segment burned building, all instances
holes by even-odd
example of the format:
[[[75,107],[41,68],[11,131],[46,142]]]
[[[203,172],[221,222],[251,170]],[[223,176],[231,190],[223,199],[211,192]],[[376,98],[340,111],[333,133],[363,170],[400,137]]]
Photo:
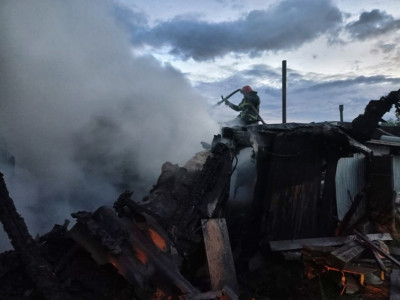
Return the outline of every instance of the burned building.
[[[396,198],[400,190],[399,138],[377,126],[383,115],[394,106],[399,110],[400,89],[368,104],[364,113],[349,123],[271,124],[225,127],[215,136],[207,149],[197,154],[183,167],[168,162],[163,165],[161,175],[145,199],[134,199],[131,191],[122,192],[112,208],[103,206],[94,212],[77,212],[72,214],[77,223],[69,230],[68,224],[55,226],[51,232],[34,240],[30,235],[22,217],[18,215],[3,180],[0,187],[0,218],[15,250],[0,254],[0,298],[13,299],[171,299],[255,299],[265,297],[275,298],[320,299],[320,289],[308,288],[305,280],[333,271],[343,275],[345,288],[346,274],[356,274],[361,277],[381,269],[388,279],[400,266],[396,258],[370,241],[396,239]],[[260,276],[276,268],[277,259],[267,259],[277,253],[301,249],[306,277],[301,276],[292,289],[287,286],[289,282],[282,278],[282,296],[276,296],[276,277]],[[365,266],[356,270],[352,262],[369,247],[379,254],[367,273]],[[359,240],[346,241],[347,236],[358,235]],[[378,289],[381,297],[387,297],[388,293]],[[372,236],[367,233],[378,233],[383,235]],[[240,198],[245,201],[234,202]]]

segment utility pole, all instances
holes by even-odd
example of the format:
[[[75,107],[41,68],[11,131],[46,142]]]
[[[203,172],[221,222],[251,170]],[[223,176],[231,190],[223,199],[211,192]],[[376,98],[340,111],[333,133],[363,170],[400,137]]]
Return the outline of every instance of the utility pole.
[[[343,122],[343,111],[344,107],[341,103],[341,105],[339,105],[340,117],[340,122]]]
[[[282,63],[282,123],[286,123],[286,60],[283,60]]]

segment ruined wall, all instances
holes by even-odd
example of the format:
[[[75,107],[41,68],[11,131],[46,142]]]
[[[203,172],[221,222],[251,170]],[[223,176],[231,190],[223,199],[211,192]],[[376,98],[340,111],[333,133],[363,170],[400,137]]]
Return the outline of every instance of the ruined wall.
[[[336,197],[335,188],[335,178],[338,159],[349,151],[347,140],[343,138],[343,134],[335,128],[325,126],[317,127],[310,128],[302,128],[277,133],[273,132],[261,134],[258,140],[259,145],[257,158],[258,172],[254,203],[254,210],[261,225],[261,235],[268,240],[278,240],[327,236],[332,235],[337,221]]]

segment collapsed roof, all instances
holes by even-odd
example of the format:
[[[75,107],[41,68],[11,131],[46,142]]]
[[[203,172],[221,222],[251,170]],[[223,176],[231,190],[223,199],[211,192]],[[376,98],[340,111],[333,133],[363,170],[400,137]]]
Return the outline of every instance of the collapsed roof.
[[[400,90],[378,100],[371,100],[364,112],[350,123],[268,124],[222,128],[221,134],[215,135],[208,150],[198,153],[183,167],[167,162],[163,165],[161,174],[149,194],[141,201],[132,199],[132,192],[126,191],[115,201],[114,208],[102,207],[94,212],[79,212],[72,214],[77,221],[72,229],[58,225],[49,233],[35,240],[30,235],[22,218],[17,212],[2,177],[0,187],[0,218],[15,250],[0,255],[1,277],[0,297],[10,298],[23,296],[62,299],[82,297],[111,299],[163,299],[169,297],[184,299],[215,299],[224,296],[234,300],[243,293],[242,278],[248,270],[240,266],[259,251],[267,252],[268,241],[324,237],[348,233],[364,224],[365,218],[339,225],[335,179],[339,159],[361,153],[371,162],[363,196],[374,209],[368,212],[367,220],[385,231],[393,231],[393,187],[385,181],[376,182],[372,175],[378,173],[380,164],[373,161],[374,152],[365,144],[373,135],[383,115],[394,106],[399,112]],[[204,266],[210,267],[211,251],[221,251],[225,258],[226,269],[205,270]],[[239,211],[229,201],[238,194],[243,187],[247,188],[244,197],[247,202],[246,210]],[[238,156],[247,149],[252,149],[244,164],[239,164]],[[212,219],[226,218],[227,228],[222,221],[212,227]],[[391,145],[391,154],[398,154],[398,147]],[[210,237],[220,234],[220,244]],[[373,201],[376,193],[380,194],[380,202]],[[208,242],[212,244],[211,250],[206,250]],[[233,269],[228,267],[230,261],[234,263]],[[234,173],[236,177],[234,184],[231,179]],[[224,236],[227,229],[230,237]],[[247,292],[246,297],[255,292]],[[15,281],[17,273],[20,279]]]

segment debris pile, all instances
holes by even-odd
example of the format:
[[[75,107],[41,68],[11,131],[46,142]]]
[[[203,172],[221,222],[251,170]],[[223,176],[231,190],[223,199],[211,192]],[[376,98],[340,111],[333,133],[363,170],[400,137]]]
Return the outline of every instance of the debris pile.
[[[387,299],[391,296],[399,296],[399,273],[397,224],[400,186],[400,143],[393,137],[390,143],[379,140],[381,135],[391,135],[378,128],[378,122],[393,105],[399,110],[400,90],[368,103],[366,111],[351,123],[265,124],[222,128],[221,134],[215,135],[211,144],[203,143],[207,149],[197,154],[183,167],[166,162],[156,183],[144,200],[133,199],[132,191],[124,191],[115,202],[113,208],[103,206],[92,212],[81,211],[72,214],[77,223],[69,229],[68,223],[57,225],[48,233],[35,239],[31,237],[22,217],[17,212],[1,175],[0,182],[0,219],[15,250],[0,254],[0,298],[10,299],[266,299],[334,299],[346,293],[370,299]]]

